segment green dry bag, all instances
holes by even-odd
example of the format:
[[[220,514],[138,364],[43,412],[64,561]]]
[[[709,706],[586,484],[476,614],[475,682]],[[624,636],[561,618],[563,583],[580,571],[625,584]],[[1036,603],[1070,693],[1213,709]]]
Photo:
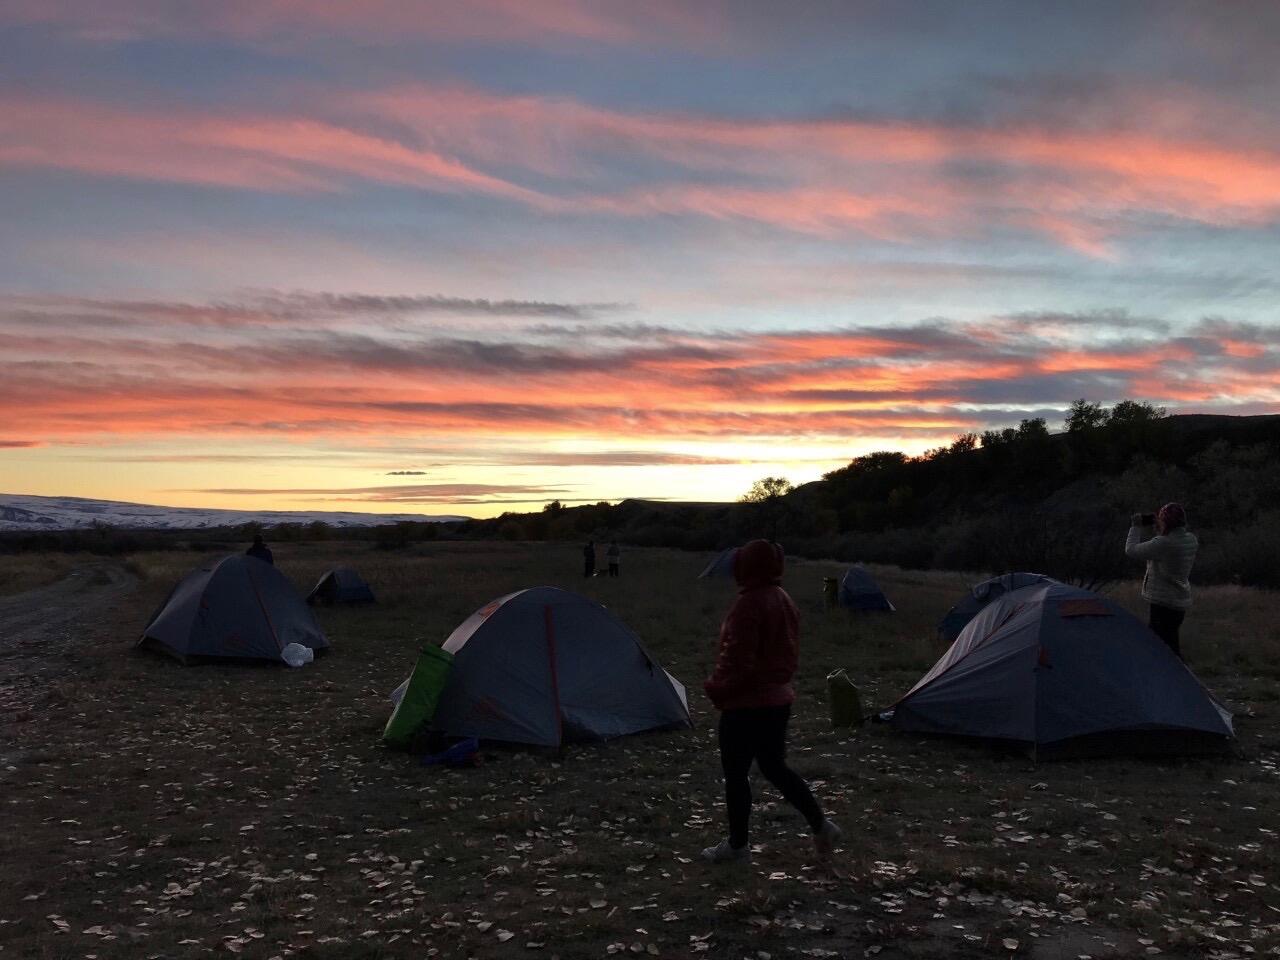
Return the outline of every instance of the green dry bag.
[[[453,656],[439,647],[431,646],[423,650],[410,677],[402,687],[403,692],[386,725],[382,738],[390,746],[407,750],[413,738],[432,718],[452,664]]]
[[[834,671],[827,676],[830,715],[833,728],[850,728],[857,725],[863,720],[864,714],[859,690],[849,677],[845,669],[841,668]]]

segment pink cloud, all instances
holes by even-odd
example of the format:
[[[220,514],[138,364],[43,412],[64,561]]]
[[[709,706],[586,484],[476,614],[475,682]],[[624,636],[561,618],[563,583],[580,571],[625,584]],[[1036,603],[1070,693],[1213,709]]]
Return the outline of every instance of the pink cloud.
[[[452,88],[410,87],[318,100],[296,113],[233,115],[175,107],[145,111],[78,101],[10,97],[1,102],[0,166],[68,169],[90,174],[280,192],[326,192],[350,189],[361,182],[500,198],[546,214],[645,218],[673,216],[724,222],[753,222],[785,230],[822,235],[857,233],[903,241],[944,236],[977,236],[996,228],[1029,231],[1088,256],[1110,256],[1110,245],[1136,214],[1184,218],[1206,223],[1256,225],[1280,219],[1280,153],[1131,131],[1092,133],[1033,128],[982,129],[896,122],[739,120],[706,116],[612,111],[561,98],[502,96]],[[618,168],[641,156],[661,162],[644,186],[617,185]],[[965,165],[989,168],[991,175],[969,181],[952,171]]]
[[[441,191],[484,193],[535,204],[540,200],[534,193],[439,154],[327,123],[299,118],[225,117],[184,112],[145,112],[80,101],[8,98],[0,101],[0,129],[8,134],[0,145],[0,167],[58,168],[101,175],[282,192],[337,191],[352,181],[362,180]]]
[[[1109,402],[1127,395],[1173,405],[1280,403],[1280,342],[1255,328],[1210,320],[1182,336],[1136,339],[1121,317],[1114,329],[1096,323],[1082,339],[1068,323],[1032,325],[1024,318],[992,319],[979,324],[922,324],[890,328],[853,327],[832,331],[724,331],[690,335],[636,329],[635,336],[592,337],[593,323],[485,334],[485,338],[308,329],[305,313],[286,326],[261,325],[251,316],[218,324],[156,326],[145,304],[136,305],[140,320],[132,325],[120,304],[111,322],[85,324],[86,300],[69,304],[65,319],[47,309],[41,329],[0,333],[0,404],[23,411],[6,432],[10,443],[117,437],[213,436],[260,438],[286,433],[300,437],[399,438],[464,435],[491,439],[594,438],[801,437],[835,442],[869,434],[942,440],[1033,406],[1064,405],[1082,394]],[[332,297],[298,295],[293,307],[328,311]]]
[[[914,231],[956,232],[984,218],[1033,229],[1083,253],[1105,256],[1110,232],[1102,220],[1124,211],[1170,215],[1211,222],[1258,223],[1280,216],[1280,153],[1257,147],[1235,147],[1215,135],[1184,128],[1175,133],[1116,130],[1088,132],[1023,125],[996,129],[894,121],[730,119],[708,115],[616,112],[561,98],[494,95],[472,90],[406,87],[355,95],[344,101],[488,163],[517,153],[530,168],[578,186],[574,196],[588,208],[626,214],[680,213],[752,219],[807,232],[911,217]],[[606,176],[610,165],[638,153],[666,161],[681,170],[722,175],[712,185],[667,183],[625,194],[592,192],[590,185]],[[952,180],[947,167],[961,162],[993,165],[995,187]],[[1163,103],[1150,95],[1133,110],[1158,109]],[[777,186],[743,186],[742,178],[773,181]],[[1212,117],[1215,105],[1203,102],[1199,113]]]

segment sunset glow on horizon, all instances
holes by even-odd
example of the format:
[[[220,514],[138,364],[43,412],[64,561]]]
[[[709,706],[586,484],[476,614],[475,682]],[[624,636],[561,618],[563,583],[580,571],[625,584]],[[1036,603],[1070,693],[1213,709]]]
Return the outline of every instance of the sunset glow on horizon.
[[[1141,399],[1180,413],[1280,413],[1280,65],[1280,8],[1270,5],[1033,3],[649,4],[484,1],[462,5],[263,0],[206,5],[129,0],[104,5],[19,0],[0,11],[0,425],[0,492],[93,497],[182,506],[488,515],[561,501],[733,500],[766,474],[805,483],[873,449],[920,451],[1034,416],[1058,430],[1070,401]]]

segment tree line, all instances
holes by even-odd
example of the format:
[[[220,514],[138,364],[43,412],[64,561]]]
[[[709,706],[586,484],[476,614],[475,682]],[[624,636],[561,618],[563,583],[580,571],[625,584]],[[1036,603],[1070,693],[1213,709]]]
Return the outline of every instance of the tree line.
[[[1121,550],[1129,516],[1174,499],[1184,504],[1202,545],[1195,572],[1197,582],[1280,587],[1280,416],[1169,416],[1164,409],[1132,399],[1109,407],[1082,399],[1072,403],[1056,433],[1043,418],[1026,418],[1015,427],[966,434],[918,456],[883,450],[859,456],[815,482],[795,487],[784,477],[764,477],[734,503],[701,504],[630,500],[569,506],[553,500],[539,511],[448,523],[405,522],[366,528],[332,528],[320,521],[263,528],[256,524],[198,531],[145,531],[108,529],[0,534],[0,550],[69,550],[119,554],[161,549],[236,550],[260,531],[273,541],[364,540],[392,552],[434,539],[502,539],[516,541],[619,540],[629,545],[711,551],[761,536],[781,541],[791,555],[895,564],[907,568],[993,572],[1028,569],[1094,588],[1138,571]]]

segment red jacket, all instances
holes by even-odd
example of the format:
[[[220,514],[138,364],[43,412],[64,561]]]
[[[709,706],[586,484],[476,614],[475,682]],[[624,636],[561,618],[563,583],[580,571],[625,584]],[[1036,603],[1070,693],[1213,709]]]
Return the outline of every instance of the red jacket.
[[[721,626],[717,661],[712,675],[704,684],[705,692],[719,710],[726,710],[786,705],[794,701],[795,695],[791,683],[798,664],[799,614],[795,604],[780,584],[783,567],[783,554],[780,545],[757,539],[738,549],[734,559],[734,575],[740,587],[740,593]]]

